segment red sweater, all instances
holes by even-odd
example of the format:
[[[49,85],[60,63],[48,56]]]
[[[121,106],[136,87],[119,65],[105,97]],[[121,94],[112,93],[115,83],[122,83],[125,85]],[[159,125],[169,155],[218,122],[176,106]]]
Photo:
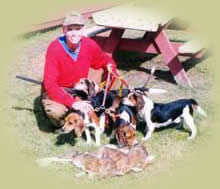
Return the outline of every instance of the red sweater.
[[[45,89],[51,99],[55,101],[65,105],[71,108],[73,103],[75,100],[74,98],[63,90],[62,87],[71,87],[82,78],[87,78],[90,66],[91,68],[98,69],[102,68],[106,70],[106,66],[109,62],[113,64],[113,68],[116,68],[115,62],[108,56],[102,51],[95,41],[87,37],[83,37],[81,41],[79,54],[77,59],[75,62],[73,59],[64,49],[64,48],[58,39],[54,40],[49,46],[46,55],[46,61],[44,70],[43,83]]]

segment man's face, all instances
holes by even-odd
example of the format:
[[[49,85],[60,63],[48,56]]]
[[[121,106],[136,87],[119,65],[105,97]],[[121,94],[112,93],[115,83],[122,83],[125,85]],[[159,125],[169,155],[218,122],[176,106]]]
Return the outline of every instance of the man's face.
[[[75,45],[79,43],[81,39],[84,34],[84,32],[83,25],[70,25],[68,26],[64,26],[63,29],[63,33],[66,35],[67,41],[73,45]]]

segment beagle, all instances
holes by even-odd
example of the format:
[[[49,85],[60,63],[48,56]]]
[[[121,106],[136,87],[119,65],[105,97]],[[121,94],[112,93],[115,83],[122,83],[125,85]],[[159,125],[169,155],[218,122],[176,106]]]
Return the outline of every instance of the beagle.
[[[79,82],[78,82],[73,86],[73,90],[80,91],[81,91],[81,92],[80,96],[81,94],[86,100],[89,99],[94,96],[100,91],[101,91],[101,89],[97,83],[96,82],[86,78],[81,78]]]
[[[182,120],[184,120],[186,124],[189,128],[191,131],[191,135],[187,138],[190,139],[194,139],[197,133],[197,129],[193,119],[193,113],[195,109],[199,114],[200,114],[205,117],[206,117],[206,113],[204,111],[194,99],[183,99],[177,100],[169,103],[163,104],[165,103],[157,103],[153,102],[150,98],[145,95],[141,93],[133,92],[131,92],[127,97],[123,99],[123,103],[129,106],[135,107],[138,114],[145,121],[148,128],[148,129],[147,133],[143,139],[143,140],[147,140],[151,138],[152,134],[156,127],[157,128],[164,127],[169,125],[173,123],[181,123]]]
[[[80,81],[73,86],[72,90],[75,95],[80,97],[83,100],[89,100],[94,109],[100,108],[102,105],[105,91],[99,87],[99,86],[96,82],[86,78],[81,78]],[[143,88],[126,89],[122,89],[121,94],[122,92],[121,96],[123,97],[127,95],[132,91],[138,91],[147,92],[151,94],[166,93],[166,91],[162,89],[157,89],[145,88],[141,87]],[[120,92],[119,90],[111,90],[107,92],[107,94],[105,104],[105,109],[111,107],[116,97],[119,96]],[[104,109],[100,109],[96,111],[97,115],[100,116],[104,111]],[[71,88],[69,91],[71,92]]]
[[[111,123],[115,121],[115,116],[112,116],[119,113],[118,111],[117,113],[116,114],[116,109],[119,105],[121,100],[118,100],[119,94],[120,94],[119,90],[112,90],[107,93],[105,105],[104,109],[100,109],[97,111],[96,112],[97,114],[100,118],[100,128],[102,129],[103,133],[105,129],[107,124],[106,125],[106,120],[110,121]],[[166,91],[162,89],[142,88],[135,88],[133,89],[123,89],[122,92],[120,99],[127,96],[127,95],[133,91],[137,91],[137,92],[145,94],[145,93],[154,94],[161,94],[166,93]],[[104,96],[104,91],[101,91],[98,93],[90,99],[91,104],[95,110],[100,107],[101,107]],[[121,109],[122,111],[122,106],[121,104],[121,108],[117,110],[119,111]],[[131,111],[134,111],[136,109],[132,108],[133,110]],[[107,109],[107,113],[106,111]]]
[[[125,146],[131,146],[135,144],[136,142],[136,113],[137,113],[134,107],[130,107],[126,105],[123,104],[120,97],[116,97],[114,101],[112,106],[105,111],[105,114],[100,117],[100,126],[101,130],[105,130],[107,124],[107,126],[112,128],[112,132],[110,138],[111,139],[116,138],[117,142],[120,147]],[[102,120],[104,116],[104,118],[106,119]],[[110,126],[108,125],[111,124]]]
[[[116,130],[116,134],[115,132],[117,142],[119,146],[119,147],[123,147],[126,146],[131,147],[135,144],[137,143],[136,136],[136,129],[133,125],[125,123],[127,124],[119,126]]]
[[[99,120],[97,116],[94,111],[84,112],[80,110],[75,110],[73,109],[68,112],[66,117],[64,119],[64,125],[62,128],[62,129],[65,133],[70,132],[73,130],[74,130],[77,137],[81,137],[83,133],[84,130],[86,135],[87,144],[90,144],[91,142],[91,137],[89,129],[91,127],[95,129],[95,133],[96,145],[100,145],[100,136],[101,132],[99,126]]]

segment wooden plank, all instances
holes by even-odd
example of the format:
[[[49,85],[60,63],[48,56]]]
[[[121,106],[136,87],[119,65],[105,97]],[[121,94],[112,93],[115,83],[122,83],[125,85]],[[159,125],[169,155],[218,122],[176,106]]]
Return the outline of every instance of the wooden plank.
[[[159,49],[153,44],[153,43],[149,41],[145,41],[133,39],[122,38],[119,43],[117,48],[120,50],[129,51],[139,52],[148,53],[157,54],[161,52],[157,50]],[[107,36],[96,36],[92,38],[103,48],[103,47],[105,43],[108,38]],[[178,51],[179,47],[183,45],[182,43],[173,42],[171,43],[173,47],[176,51]]]
[[[118,6],[113,8],[97,12],[92,14],[92,16],[94,20],[97,25],[106,26],[114,28],[118,28],[131,29],[145,31],[152,31],[156,32],[161,24],[163,26],[166,24],[172,19],[172,16],[163,15],[162,13],[157,11],[156,9],[144,6],[143,7],[135,4],[136,3],[130,3],[130,4]]]
[[[86,34],[86,36],[91,37],[93,37],[97,35],[98,34],[111,30],[111,28],[107,28],[102,26],[94,26],[89,28],[88,28],[85,30]]]

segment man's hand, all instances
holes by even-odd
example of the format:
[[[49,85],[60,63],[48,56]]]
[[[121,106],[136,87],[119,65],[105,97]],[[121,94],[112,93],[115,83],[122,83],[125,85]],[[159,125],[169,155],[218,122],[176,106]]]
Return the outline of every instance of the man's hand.
[[[56,118],[54,119],[59,120],[68,110],[65,106],[61,104],[54,101],[47,99],[43,99],[45,100],[42,100],[43,105],[45,110],[48,116],[49,115],[51,117]]]
[[[72,104],[72,108],[76,110],[79,110],[83,112],[89,112],[93,111],[93,107],[92,106],[89,102],[90,101],[84,101],[81,100],[77,101]]]

